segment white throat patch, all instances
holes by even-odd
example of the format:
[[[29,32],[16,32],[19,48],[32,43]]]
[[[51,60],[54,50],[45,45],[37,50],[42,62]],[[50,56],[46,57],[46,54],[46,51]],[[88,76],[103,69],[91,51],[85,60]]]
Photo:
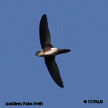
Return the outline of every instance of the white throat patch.
[[[51,48],[51,51],[55,52],[59,49],[56,48]]]
[[[51,50],[45,52],[44,55],[53,55],[57,50],[57,48],[51,48]]]
[[[58,50],[57,48],[51,48],[50,50],[43,52],[43,49],[38,55],[38,56],[42,57],[46,56],[55,55]]]

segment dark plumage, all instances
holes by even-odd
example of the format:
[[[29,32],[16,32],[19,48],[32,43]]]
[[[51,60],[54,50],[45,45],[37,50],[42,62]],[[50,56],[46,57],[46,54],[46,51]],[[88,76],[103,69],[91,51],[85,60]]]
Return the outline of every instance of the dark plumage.
[[[59,69],[55,61],[55,56],[62,53],[66,53],[72,51],[69,49],[63,49],[53,48],[53,47],[51,43],[50,32],[49,32],[47,19],[45,14],[44,14],[41,19],[39,28],[40,36],[40,42],[42,49],[42,51],[37,51],[36,54],[37,56],[44,57],[45,61],[45,63],[52,78],[55,82],[56,84],[63,88],[64,87],[61,76],[60,77]]]
[[[48,27],[47,19],[45,14],[44,14],[41,19],[40,24],[39,30],[40,34],[40,41],[42,49],[44,49],[46,47],[53,47],[51,44],[51,40],[50,33]]]

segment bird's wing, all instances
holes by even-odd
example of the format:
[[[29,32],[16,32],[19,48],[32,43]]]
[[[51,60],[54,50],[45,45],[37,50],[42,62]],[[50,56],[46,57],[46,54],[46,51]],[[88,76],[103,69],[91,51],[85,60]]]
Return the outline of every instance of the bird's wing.
[[[40,34],[40,41],[42,49],[44,49],[46,47],[53,47],[51,44],[50,32],[49,32],[47,18],[45,14],[44,14],[41,19],[40,24],[39,30]]]
[[[63,88],[64,86],[62,80],[60,76],[59,69],[55,61],[55,57],[53,56],[49,57],[45,57],[45,63],[48,69],[51,76],[56,83],[58,85]]]

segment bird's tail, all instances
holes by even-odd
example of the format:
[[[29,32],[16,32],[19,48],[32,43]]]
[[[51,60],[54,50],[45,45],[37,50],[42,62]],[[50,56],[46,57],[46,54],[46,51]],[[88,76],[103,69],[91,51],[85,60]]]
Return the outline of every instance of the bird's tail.
[[[66,53],[72,51],[69,49],[59,49],[57,54],[59,54]]]

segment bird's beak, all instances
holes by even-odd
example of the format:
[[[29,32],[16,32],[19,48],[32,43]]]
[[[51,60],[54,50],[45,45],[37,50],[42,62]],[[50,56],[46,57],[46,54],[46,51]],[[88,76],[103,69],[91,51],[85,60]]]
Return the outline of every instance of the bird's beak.
[[[36,57],[38,54],[38,52],[35,52]]]

